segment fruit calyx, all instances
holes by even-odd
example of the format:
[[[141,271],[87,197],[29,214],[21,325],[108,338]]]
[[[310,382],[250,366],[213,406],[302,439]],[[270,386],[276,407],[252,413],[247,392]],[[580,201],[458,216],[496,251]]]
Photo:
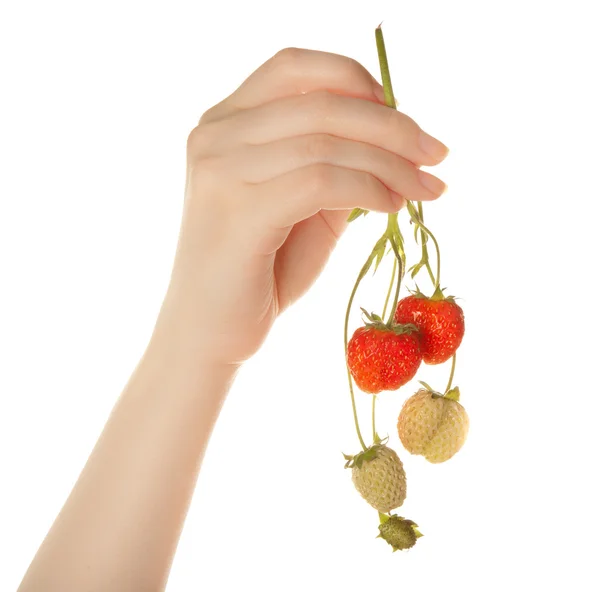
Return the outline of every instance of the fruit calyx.
[[[434,293],[429,297],[424,294],[420,290],[418,286],[416,286],[416,290],[409,290],[414,297],[420,298],[429,300],[435,302],[443,301],[447,301],[455,303],[456,297],[452,295],[447,296],[444,294],[445,288],[436,287]]]
[[[391,331],[397,335],[408,334],[419,331],[418,327],[411,323],[403,324],[393,321],[386,323],[380,316],[375,313],[368,313],[364,308],[360,308],[368,322],[365,322],[365,327],[378,329],[384,331]]]
[[[379,528],[380,534],[375,538],[381,538],[390,544],[395,552],[399,550],[409,549],[415,545],[417,539],[424,535],[417,529],[418,525],[413,521],[397,515],[387,515],[380,512],[379,515],[380,521]]]
[[[344,468],[352,468],[355,466],[360,469],[364,463],[375,459],[379,451],[384,448],[389,438],[387,435],[383,440],[376,436],[376,442],[365,450],[355,455],[349,455],[342,453],[347,462],[345,463]]]
[[[418,381],[434,398],[444,398],[458,402],[460,398],[460,391],[458,386],[452,388],[448,390],[443,394],[433,389],[428,384],[423,381]]]

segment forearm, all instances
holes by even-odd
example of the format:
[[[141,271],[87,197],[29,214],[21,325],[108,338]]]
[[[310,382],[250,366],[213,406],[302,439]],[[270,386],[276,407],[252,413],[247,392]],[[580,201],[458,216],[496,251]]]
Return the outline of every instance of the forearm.
[[[97,443],[72,492],[35,557],[20,587],[20,592],[39,591],[150,591],[163,589],[186,515],[206,446],[223,401],[234,375],[234,369],[205,365],[196,356],[199,348],[170,330],[158,330],[115,406]]]

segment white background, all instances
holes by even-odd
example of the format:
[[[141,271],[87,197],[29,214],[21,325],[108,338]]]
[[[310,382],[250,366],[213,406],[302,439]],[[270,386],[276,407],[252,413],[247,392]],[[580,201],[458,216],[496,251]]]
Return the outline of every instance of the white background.
[[[245,366],[227,401],[212,438],[174,564],[168,590],[462,590],[598,590],[598,512],[599,312],[597,294],[600,98],[596,87],[600,49],[592,2],[365,2],[331,1],[220,3],[177,1],[29,2],[12,0],[0,7],[0,440],[0,590],[14,590],[75,481],[115,401],[145,347],[168,279],[181,214],[186,136],[203,112],[235,89],[256,68],[282,47],[293,46],[343,53],[357,59],[379,78],[373,30],[382,20],[394,87],[401,108],[452,149],[437,173],[450,185],[447,195],[426,209],[426,219],[441,243],[443,284],[462,299],[468,330],[459,354],[456,377],[472,428],[465,448],[448,463],[436,467],[403,451],[394,429],[398,411],[417,383],[380,397],[378,425],[405,462],[410,492],[400,513],[417,521],[425,535],[412,551],[394,554],[377,535],[377,515],[354,490],[340,452],[358,452],[344,370],[342,327],[345,304],[357,271],[386,221],[376,214],[353,224],[312,291],[280,319],[261,352]],[[357,302],[371,309],[380,308],[388,267],[383,268]],[[449,368],[423,367],[418,377],[443,388]],[[365,433],[369,434],[369,399],[358,392]]]

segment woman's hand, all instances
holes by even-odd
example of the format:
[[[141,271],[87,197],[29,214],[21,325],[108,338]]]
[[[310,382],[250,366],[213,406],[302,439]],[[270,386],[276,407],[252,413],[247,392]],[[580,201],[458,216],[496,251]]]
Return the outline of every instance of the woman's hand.
[[[401,210],[405,200],[433,200],[445,190],[444,182],[418,168],[422,165],[436,165],[448,154],[446,146],[424,133],[411,118],[384,105],[382,86],[359,63],[341,55],[291,48],[282,50],[255,71],[233,94],[206,112],[188,138],[187,177],[184,212],[173,273],[159,322],[183,334],[204,362],[237,365],[257,351],[279,313],[300,297],[317,278],[343,230],[350,210],[355,207],[387,213]]]
[[[436,198],[445,189],[442,182],[418,170],[419,165],[432,165],[443,159],[447,148],[425,135],[411,119],[381,104],[381,88],[362,66],[343,56],[288,48],[264,64],[228,98],[205,114],[189,138],[187,182],[183,221],[170,285],[150,344],[114,408],[95,447],[69,497],[32,562],[19,590],[163,590],[210,434],[239,363],[257,351],[278,313],[299,297],[315,280],[344,228],[349,209],[357,207],[384,212],[399,211],[405,199],[427,200]]]

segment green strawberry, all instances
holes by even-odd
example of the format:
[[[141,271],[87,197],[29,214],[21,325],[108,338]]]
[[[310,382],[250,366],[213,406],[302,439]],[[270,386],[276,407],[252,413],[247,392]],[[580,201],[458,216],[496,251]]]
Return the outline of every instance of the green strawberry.
[[[430,463],[441,463],[451,458],[461,449],[467,437],[469,426],[469,420],[466,410],[458,401],[459,393],[457,386],[443,396],[430,389],[421,389],[406,401],[399,415],[397,427],[400,439],[406,450],[412,454],[423,455]]]
[[[400,550],[409,549],[415,545],[417,538],[424,536],[417,529],[417,524],[410,520],[394,515],[390,516],[380,513],[380,522],[379,529],[380,533],[377,538],[382,538],[392,546],[394,552]]]
[[[356,488],[364,499],[373,507],[382,513],[386,513],[402,505],[406,497],[406,475],[401,461],[395,451],[383,444],[375,444],[365,451],[353,456],[344,455],[348,461],[345,468],[352,467],[352,480]]]

